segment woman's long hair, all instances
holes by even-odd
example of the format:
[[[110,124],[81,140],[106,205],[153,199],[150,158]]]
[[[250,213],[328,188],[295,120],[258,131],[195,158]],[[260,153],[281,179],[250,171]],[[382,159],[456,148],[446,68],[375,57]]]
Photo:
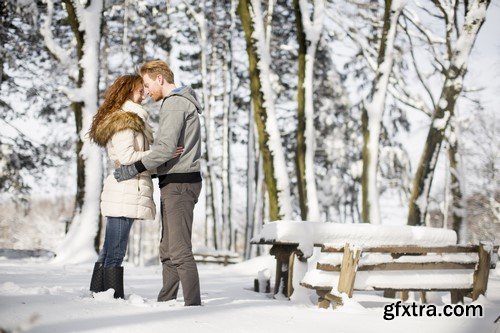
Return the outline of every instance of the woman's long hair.
[[[127,99],[129,99],[133,92],[141,83],[142,86],[142,80],[141,76],[134,74],[119,76],[107,90],[105,94],[105,98],[102,104],[93,118],[92,124],[88,134],[91,140],[95,142],[96,131],[99,123],[110,114],[120,109]]]

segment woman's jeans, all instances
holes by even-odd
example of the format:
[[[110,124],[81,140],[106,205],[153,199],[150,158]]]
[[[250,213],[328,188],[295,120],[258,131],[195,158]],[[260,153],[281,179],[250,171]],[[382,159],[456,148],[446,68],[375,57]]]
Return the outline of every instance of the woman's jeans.
[[[134,219],[125,217],[107,217],[106,233],[103,247],[99,254],[97,262],[103,262],[105,268],[114,267],[120,267],[125,256],[130,230]]]

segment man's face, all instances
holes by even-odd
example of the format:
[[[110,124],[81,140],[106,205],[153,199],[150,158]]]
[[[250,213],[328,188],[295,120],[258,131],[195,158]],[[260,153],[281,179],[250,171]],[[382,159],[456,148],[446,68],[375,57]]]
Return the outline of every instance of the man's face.
[[[145,94],[149,95],[154,101],[158,101],[162,99],[163,97],[162,91],[162,87],[160,83],[163,78],[159,75],[155,76],[154,80],[148,75],[150,74],[145,74],[141,77],[143,78],[144,88]]]

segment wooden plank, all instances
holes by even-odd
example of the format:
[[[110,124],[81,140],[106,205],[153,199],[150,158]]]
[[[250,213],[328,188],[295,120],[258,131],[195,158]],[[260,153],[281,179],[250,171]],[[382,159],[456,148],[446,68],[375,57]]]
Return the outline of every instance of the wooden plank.
[[[459,290],[465,292],[463,293],[471,292],[473,288],[452,288],[454,287],[448,288],[421,288],[417,287],[413,288],[414,287],[408,288],[393,288],[377,287],[373,287],[373,290],[382,291],[396,292],[401,291],[405,291],[426,292],[432,291],[441,292],[449,292],[453,290]]]
[[[336,295],[329,293],[325,295],[324,299],[328,301],[332,304],[332,306],[334,309],[338,307],[343,305],[343,303],[342,298]]]
[[[341,268],[341,265],[336,265],[321,263],[318,262],[316,268],[319,270],[333,272],[340,272]]]
[[[283,241],[271,240],[261,239],[258,241],[251,241],[250,244],[255,245],[281,245],[298,246],[299,244],[298,242],[288,241]],[[321,247],[325,245],[322,243],[314,243],[313,246],[316,247]]]
[[[332,287],[330,286],[314,286],[310,284],[302,282],[300,282],[300,285],[306,288],[316,290],[317,292],[320,291],[324,291],[328,292],[332,290]]]
[[[294,289],[293,285],[293,275],[294,267],[295,251],[291,253],[289,257],[288,266],[289,274],[292,278],[289,278],[287,282],[287,289],[288,293],[287,296],[290,297],[293,293]]]
[[[359,259],[361,254],[361,250],[357,249],[351,250],[349,244],[346,244],[344,248],[343,260],[342,263],[338,286],[338,291],[346,293],[351,298],[354,285]]]
[[[316,292],[318,296],[318,307],[326,309],[327,308],[330,306],[330,301],[326,299],[325,300],[325,296],[331,289],[327,291],[321,290],[316,290]]]
[[[486,245],[482,243],[479,247],[479,262],[473,276],[473,286],[472,299],[476,301],[479,295],[485,295],[487,288],[489,273],[491,257],[491,253],[486,249]]]
[[[346,293],[350,297],[352,297],[352,292],[353,292],[356,274],[357,267],[361,252],[361,250],[357,249],[351,250],[349,244],[345,244],[344,251],[342,262],[342,267],[340,273],[338,285],[337,290],[341,293]],[[330,292],[325,295],[324,298],[332,303],[333,308],[343,305],[342,298]]]
[[[438,247],[431,247],[415,246],[412,245],[408,246],[388,246],[370,247],[362,248],[362,252],[381,253],[419,254],[426,253],[471,253],[478,252],[479,246],[475,245],[457,245]],[[322,252],[329,253],[338,253],[342,252],[342,249],[337,247],[331,247],[324,245],[321,249]]]
[[[358,267],[358,271],[367,271],[390,270],[422,270],[461,269],[474,269],[477,263],[464,263],[442,262],[415,263],[392,262],[390,263],[384,263],[373,265],[364,265]]]
[[[374,271],[397,270],[429,270],[452,269],[475,269],[476,263],[463,263],[441,262],[415,263],[395,262],[388,263],[383,263],[371,265],[358,265],[358,271]],[[341,269],[341,265],[334,265],[322,263],[317,263],[317,269],[325,271],[335,272],[339,272]]]
[[[257,241],[251,241],[250,244],[257,245],[294,245],[298,246],[299,243],[297,242],[287,242],[272,240],[261,239]]]

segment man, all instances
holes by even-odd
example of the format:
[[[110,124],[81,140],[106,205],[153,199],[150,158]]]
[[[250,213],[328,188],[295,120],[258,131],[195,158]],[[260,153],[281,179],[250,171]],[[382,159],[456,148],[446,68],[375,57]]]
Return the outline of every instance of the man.
[[[167,301],[176,299],[180,281],[183,291],[185,306],[201,305],[199,279],[197,268],[193,257],[191,240],[193,217],[193,211],[202,187],[200,168],[201,145],[199,116],[202,110],[193,90],[189,87],[176,87],[174,83],[174,76],[168,65],[162,61],[156,60],[145,63],[140,70],[146,93],[155,101],[163,100],[160,109],[159,127],[150,154],[132,165],[124,165],[114,171],[115,178],[119,181],[129,179],[146,170],[157,169],[161,193],[162,231],[160,246],[160,255],[163,271],[163,286],[158,296],[158,301]],[[169,159],[175,153],[177,146],[184,146],[184,152],[180,157]]]

